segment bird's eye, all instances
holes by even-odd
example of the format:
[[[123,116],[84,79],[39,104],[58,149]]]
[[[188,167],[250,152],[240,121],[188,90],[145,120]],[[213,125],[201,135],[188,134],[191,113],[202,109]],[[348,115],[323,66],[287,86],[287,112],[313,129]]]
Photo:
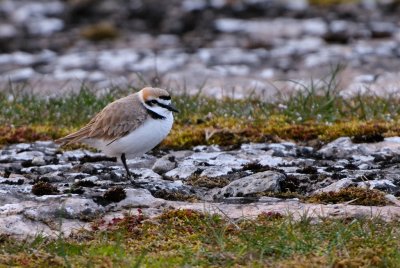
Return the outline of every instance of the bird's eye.
[[[149,100],[145,102],[148,106],[153,106],[154,104],[158,104],[158,101],[154,99],[153,100]]]

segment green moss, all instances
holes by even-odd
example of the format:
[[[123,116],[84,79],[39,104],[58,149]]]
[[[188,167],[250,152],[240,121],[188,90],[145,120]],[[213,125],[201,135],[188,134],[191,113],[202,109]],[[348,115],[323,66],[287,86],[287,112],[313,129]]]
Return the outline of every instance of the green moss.
[[[173,192],[165,190],[158,190],[154,192],[151,194],[155,197],[165,199],[163,200],[180,201],[194,202],[198,201],[198,199],[195,195],[187,194],[179,192]]]
[[[383,206],[389,203],[385,197],[384,193],[380,191],[361,188],[355,187],[351,187],[345,188],[337,192],[325,192],[313,195],[306,201],[313,203],[323,203],[325,204],[330,203],[332,204],[343,203],[351,201],[352,205],[377,206]]]
[[[192,175],[187,179],[186,184],[193,186],[209,188],[210,189],[218,187],[221,188],[229,184],[230,180],[225,176],[217,177],[212,177],[212,178],[205,176],[196,175]]]

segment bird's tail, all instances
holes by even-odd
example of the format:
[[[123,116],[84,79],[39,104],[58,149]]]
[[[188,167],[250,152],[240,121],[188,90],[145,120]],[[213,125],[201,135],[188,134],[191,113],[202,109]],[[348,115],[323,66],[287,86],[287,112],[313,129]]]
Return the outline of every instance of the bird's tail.
[[[86,138],[88,138],[88,135],[90,131],[90,127],[88,126],[87,126],[83,128],[62,138],[55,140],[55,143],[59,144],[62,146],[74,143],[79,142]]]

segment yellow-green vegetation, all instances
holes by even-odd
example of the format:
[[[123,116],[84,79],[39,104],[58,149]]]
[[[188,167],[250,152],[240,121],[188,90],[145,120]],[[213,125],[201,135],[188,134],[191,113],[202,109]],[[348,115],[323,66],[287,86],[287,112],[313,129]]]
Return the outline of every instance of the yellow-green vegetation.
[[[105,21],[96,24],[87,26],[81,30],[81,35],[85,38],[92,41],[97,41],[108,40],[117,38],[119,34],[118,31],[117,27],[115,26],[110,22]]]
[[[264,213],[255,219],[243,219],[235,221],[216,215],[204,214],[190,210],[167,211],[156,219],[144,220],[142,215],[137,216],[127,215],[123,218],[117,218],[108,223],[101,221],[94,223],[91,231],[85,231],[68,238],[49,239],[41,236],[21,242],[6,236],[0,236],[0,267],[18,266],[17,267],[229,267],[396,267],[400,261],[400,243],[398,239],[400,228],[398,222],[384,222],[377,219],[349,219],[343,220],[321,219],[315,222],[305,216],[298,220],[276,213]]]
[[[219,177],[213,177],[211,178],[206,176],[202,176],[195,174],[194,174],[187,179],[186,184],[194,186],[203,187],[211,189],[217,187],[221,188],[229,184],[231,181],[227,178],[223,176]]]
[[[348,188],[344,188],[337,192],[325,192],[314,195],[307,199],[308,202],[315,203],[333,204],[340,203],[345,203],[347,202],[353,205],[376,206],[383,206],[389,203],[385,197],[385,193],[377,190],[371,189],[366,189],[354,187],[350,187]]]
[[[165,200],[179,201],[194,202],[198,201],[198,199],[195,195],[191,194],[187,194],[176,191],[177,192],[171,191],[173,192],[161,189],[152,193],[153,196],[159,198],[161,198]]]
[[[171,148],[186,148],[201,144],[215,144],[233,146],[248,142],[278,141],[282,139],[306,142],[318,141],[327,142],[342,136],[352,136],[355,142],[377,141],[385,136],[400,135],[400,99],[390,96],[386,98],[373,95],[356,96],[352,98],[343,98],[332,79],[323,84],[317,85],[313,83],[288,96],[278,96],[278,100],[272,103],[251,96],[241,100],[226,98],[218,100],[200,94],[174,96],[173,101],[181,112],[176,115],[176,122],[171,133],[161,146]],[[115,99],[136,91],[135,89],[124,89],[116,88],[100,96],[91,90],[83,86],[79,92],[58,98],[42,98],[29,94],[24,94],[12,87],[0,92],[0,144],[58,138],[83,126],[108,103]]]

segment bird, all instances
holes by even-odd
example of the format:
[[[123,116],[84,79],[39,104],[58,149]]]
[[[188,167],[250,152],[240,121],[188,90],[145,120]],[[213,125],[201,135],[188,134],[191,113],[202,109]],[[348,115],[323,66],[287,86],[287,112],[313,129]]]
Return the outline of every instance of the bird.
[[[126,162],[126,158],[141,156],[155,147],[168,135],[172,127],[174,119],[173,113],[179,113],[178,109],[171,103],[171,97],[167,90],[160,88],[146,87],[137,92],[109,103],[106,107],[92,118],[89,123],[77,131],[54,141],[62,146],[74,143],[84,143],[99,150],[108,156],[120,159],[126,171],[128,179],[132,177]]]

